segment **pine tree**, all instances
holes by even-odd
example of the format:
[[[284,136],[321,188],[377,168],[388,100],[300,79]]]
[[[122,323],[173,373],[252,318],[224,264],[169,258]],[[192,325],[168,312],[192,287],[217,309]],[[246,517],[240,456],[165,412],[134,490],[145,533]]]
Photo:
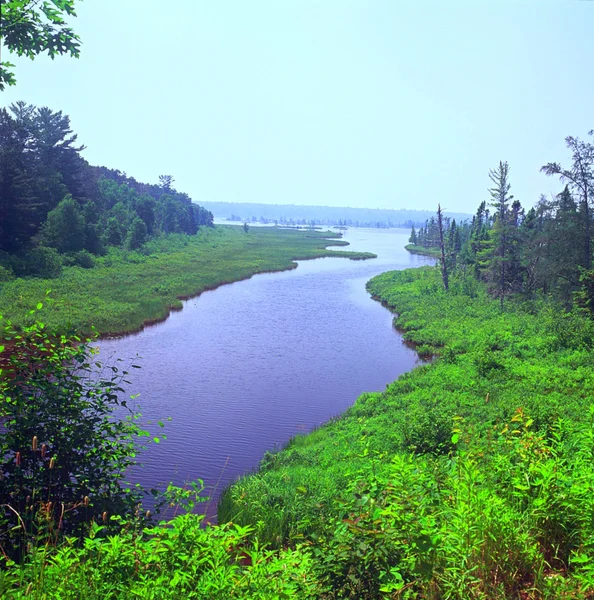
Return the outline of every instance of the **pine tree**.
[[[492,232],[493,247],[487,270],[488,279],[496,295],[500,300],[501,310],[504,306],[504,301],[507,290],[507,262],[509,258],[510,230],[509,214],[511,201],[514,197],[510,194],[509,171],[508,163],[500,161],[497,169],[489,171],[489,177],[495,186],[490,188],[491,204],[495,209],[495,220]]]

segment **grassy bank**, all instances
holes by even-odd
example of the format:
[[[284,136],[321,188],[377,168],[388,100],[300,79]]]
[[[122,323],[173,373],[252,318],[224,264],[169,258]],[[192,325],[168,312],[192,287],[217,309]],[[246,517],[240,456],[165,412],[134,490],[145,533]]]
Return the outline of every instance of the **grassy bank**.
[[[443,292],[437,270],[429,268],[382,274],[369,282],[369,291],[400,314],[396,323],[423,352],[436,354],[435,361],[399,378],[382,393],[364,394],[346,414],[309,435],[295,437],[285,450],[265,456],[260,471],[237,482],[221,499],[219,519],[253,527],[261,540],[280,548],[304,542],[314,558],[313,567],[327,598],[579,598],[594,597],[594,443],[592,401],[594,397],[594,324],[577,314],[565,314],[549,303],[511,304],[503,314],[481,285],[472,280],[453,280],[449,295]]]
[[[341,251],[327,249],[328,245],[348,245],[343,241],[326,239],[337,234],[251,227],[247,234],[239,227],[219,226],[213,229],[204,227],[197,236],[172,235],[148,242],[142,252],[129,252],[112,248],[107,256],[97,259],[95,268],[66,267],[59,278],[48,280],[34,278],[18,279],[0,284],[0,305],[3,315],[17,325],[22,324],[24,315],[52,290],[42,310],[37,316],[53,331],[73,329],[88,334],[93,326],[101,334],[111,334],[138,330],[145,324],[165,319],[171,309],[181,308],[181,300],[223,284],[247,278],[256,273],[295,268],[294,260],[330,256],[343,256],[353,259],[373,258],[372,254]]]
[[[413,244],[409,244],[405,246],[406,250],[413,254],[428,256],[436,258],[440,258],[441,254],[439,248],[427,247],[421,246]]]

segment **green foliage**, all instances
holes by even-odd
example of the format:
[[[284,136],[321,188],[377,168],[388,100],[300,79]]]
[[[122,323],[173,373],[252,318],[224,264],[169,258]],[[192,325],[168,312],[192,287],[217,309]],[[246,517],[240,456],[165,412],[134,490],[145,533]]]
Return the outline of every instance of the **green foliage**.
[[[11,268],[0,264],[0,283],[4,282],[9,281],[14,278],[14,274]]]
[[[500,162],[497,169],[489,171],[489,177],[495,186],[490,189],[492,213],[485,202],[481,202],[472,220],[461,223],[444,219],[446,234],[444,242],[445,265],[449,271],[456,269],[488,284],[490,293],[500,299],[500,307],[504,310],[504,301],[508,296],[521,294],[525,298],[534,299],[537,294],[552,295],[568,309],[575,303],[583,309],[592,312],[592,287],[590,274],[592,261],[592,201],[594,197],[594,144],[569,136],[565,141],[572,154],[572,166],[566,169],[556,162],[548,163],[540,169],[548,175],[557,176],[566,185],[558,195],[549,200],[543,194],[537,204],[526,213],[519,202],[510,195],[509,170],[507,162]],[[410,239],[409,252],[439,256],[438,222],[432,216]]]
[[[395,322],[407,339],[432,355],[432,361],[399,378],[382,393],[364,394],[346,414],[306,436],[297,436],[279,453],[266,453],[259,472],[241,479],[224,493],[219,508],[219,526],[201,526],[201,518],[188,513],[150,527],[124,519],[97,519],[81,541],[56,536],[41,501],[38,520],[20,526],[35,531],[38,541],[19,565],[9,564],[0,577],[0,594],[11,599],[30,593],[66,598],[116,598],[126,594],[146,598],[415,598],[468,600],[586,598],[594,596],[594,469],[594,375],[594,323],[578,311],[564,312],[551,300],[527,303],[510,300],[503,314],[482,283],[458,273],[445,293],[436,268],[380,274],[368,284],[369,291],[399,313]],[[312,251],[325,241],[294,232],[254,229],[246,236],[239,229],[211,231],[203,242],[235,252],[240,240],[244,262],[256,246],[276,240]],[[33,501],[31,478],[45,466],[28,439],[40,428],[37,420],[18,425],[20,451],[18,468],[28,476],[6,504]],[[188,252],[194,245],[186,235],[148,240],[144,251]],[[148,255],[118,251],[103,258],[146,268]],[[172,490],[171,502],[183,502],[191,512],[196,490]],[[16,482],[17,461],[14,449],[6,449],[8,482]],[[74,378],[58,388],[77,399],[84,380]],[[44,393],[50,403],[55,394],[51,378],[44,377]],[[65,360],[57,368],[57,379],[72,361]],[[9,509],[5,517],[20,525]],[[44,327],[31,329],[43,336]]]
[[[126,245],[129,250],[135,250],[141,247],[147,241],[147,229],[145,223],[140,219],[137,216],[132,222],[129,229],[126,241]]]
[[[67,24],[65,20],[67,16],[76,16],[74,8],[75,0],[54,0],[37,3],[24,2],[20,0],[0,0],[0,30],[2,34],[2,43],[12,53],[34,59],[38,54],[46,52],[52,59],[58,54],[69,54],[75,57],[79,57],[80,39]],[[5,85],[15,85],[16,81],[11,69],[15,66],[8,62],[1,62],[0,67],[0,90],[4,89]]]
[[[411,243],[404,247],[411,253],[414,254],[419,254],[432,257],[439,258],[440,254],[439,250],[436,248],[432,248],[428,247],[420,246]]]
[[[71,253],[63,256],[62,261],[65,266],[78,266],[87,269],[93,268],[95,265],[95,261],[91,253],[85,250],[80,250],[80,251]]]
[[[83,215],[80,208],[69,194],[58,204],[56,208],[50,211],[40,233],[41,240],[48,246],[56,248],[61,253],[81,251],[85,246],[85,223]]]
[[[124,231],[122,226],[116,217],[109,217],[106,223],[103,235],[103,240],[106,245],[111,246],[121,246],[124,239]]]
[[[138,598],[158,600],[175,600],[182,598],[207,600],[283,598],[319,598],[319,586],[312,573],[310,553],[301,548],[273,552],[247,540],[250,529],[232,525],[203,527],[202,517],[194,514],[183,514],[169,521],[136,532],[126,521],[114,520],[117,531],[106,538],[104,526],[94,525],[81,548],[72,538],[58,548],[39,547],[22,566],[0,574],[0,595],[8,600],[31,595],[36,598],[48,598],[101,600],[123,598]]]
[[[38,246],[25,255],[26,273],[39,278],[48,279],[59,277],[62,271],[62,260],[58,252],[53,248]]]
[[[46,107],[38,108],[20,101],[0,111],[0,250],[20,257],[40,243],[55,248],[63,254],[84,250],[97,255],[104,255],[105,246],[123,246],[137,250],[149,237],[165,233],[183,233],[195,236],[199,227],[210,227],[213,223],[212,214],[192,202],[188,195],[171,188],[140,183],[118,171],[88,165],[79,154],[83,147],[75,145],[77,137],[71,130],[69,117]]]
[[[93,351],[88,340],[76,336],[52,335],[39,320],[20,332],[14,331],[11,323],[0,318],[0,331],[10,351],[0,370],[0,417],[3,425],[0,434],[0,451],[3,461],[0,471],[0,546],[4,555],[20,556],[32,539],[55,542],[64,535],[80,534],[99,515],[132,513],[140,493],[127,490],[123,483],[124,471],[133,463],[138,447],[135,439],[144,434],[135,423],[136,416],[127,406],[121,386],[128,371],[112,364],[105,370],[102,364],[92,362]],[[114,419],[115,409],[128,411],[128,418]],[[39,302],[37,311],[44,307]]]
[[[219,508],[219,519],[253,527],[260,540],[280,547],[306,542],[314,558],[313,568],[323,588],[322,598],[428,598],[432,599],[583,598],[594,595],[594,530],[591,519],[594,490],[594,413],[590,406],[594,391],[594,324],[578,313],[564,313],[553,301],[525,304],[509,302],[503,314],[483,285],[460,274],[452,279],[449,292],[445,294],[435,267],[381,274],[368,284],[369,291],[399,313],[395,322],[407,339],[434,354],[431,362],[400,378],[382,393],[364,394],[346,414],[309,435],[296,438],[282,451],[266,456],[258,473],[241,479],[224,493]]]

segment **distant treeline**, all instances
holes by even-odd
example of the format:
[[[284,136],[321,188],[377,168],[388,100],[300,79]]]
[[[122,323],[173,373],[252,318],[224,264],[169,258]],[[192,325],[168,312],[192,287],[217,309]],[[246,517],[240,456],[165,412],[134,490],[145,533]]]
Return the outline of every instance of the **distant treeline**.
[[[422,226],[428,218],[432,215],[431,211],[397,209],[399,210],[343,207],[288,205],[275,205],[256,203],[203,202],[203,205],[217,217],[234,221],[272,223],[280,225],[317,225],[375,227],[401,227]],[[460,213],[446,213],[450,217],[459,221],[470,219],[471,215]]]
[[[162,233],[196,234],[200,226],[212,226],[213,218],[210,212],[192,202],[189,196],[174,189],[172,176],[161,176],[159,185],[141,183],[117,170],[92,166],[79,154],[85,147],[77,144],[77,135],[71,130],[69,117],[46,107],[39,108],[18,102],[0,110],[0,281],[23,275],[53,276],[60,272],[62,264],[78,264],[86,268],[93,265],[93,255],[103,255],[110,246],[139,249],[148,239]]]

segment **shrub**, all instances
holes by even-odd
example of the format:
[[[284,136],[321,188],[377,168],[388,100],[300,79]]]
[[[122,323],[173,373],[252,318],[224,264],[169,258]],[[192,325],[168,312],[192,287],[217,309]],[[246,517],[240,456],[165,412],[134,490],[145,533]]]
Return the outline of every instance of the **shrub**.
[[[80,534],[92,520],[105,522],[110,515],[132,513],[139,499],[139,492],[126,490],[122,480],[137,451],[137,437],[144,433],[135,424],[135,415],[129,410],[126,419],[113,419],[116,407],[126,408],[126,401],[120,398],[122,382],[127,372],[116,365],[103,369],[103,365],[91,362],[93,351],[88,340],[73,336],[53,336],[46,331],[43,323],[37,322],[17,334],[5,320],[0,321],[10,351],[0,375],[0,453],[3,459],[0,469],[0,545],[5,554],[19,557],[33,537],[55,541],[65,535]]]
[[[0,283],[2,282],[9,281],[14,278],[14,274],[12,270],[8,267],[7,267],[0,265]]]
[[[92,255],[86,250],[82,250],[77,252],[64,256],[63,260],[65,266],[79,266],[86,269],[92,268],[96,265]]]
[[[54,278],[59,277],[62,271],[62,260],[57,250],[49,247],[40,246],[27,253],[26,258],[26,274],[42,278]]]

